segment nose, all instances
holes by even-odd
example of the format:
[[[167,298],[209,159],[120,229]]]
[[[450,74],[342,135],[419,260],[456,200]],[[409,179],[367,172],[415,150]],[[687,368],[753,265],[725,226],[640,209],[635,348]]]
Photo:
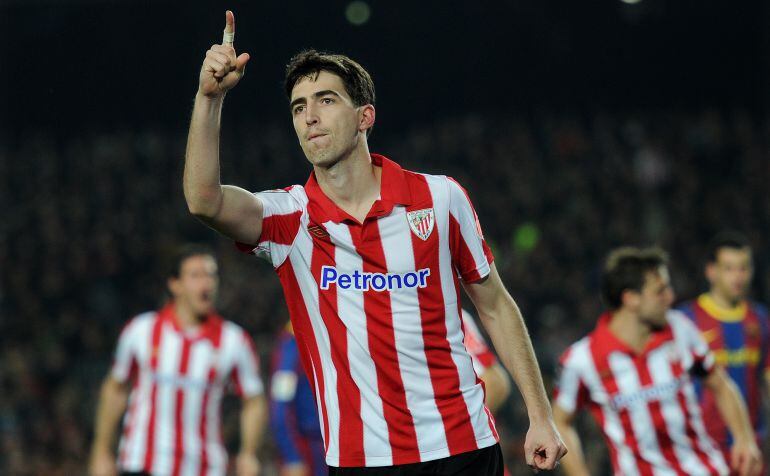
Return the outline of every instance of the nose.
[[[310,126],[318,123],[319,118],[316,113],[313,105],[308,104],[305,109],[305,119],[306,125]]]

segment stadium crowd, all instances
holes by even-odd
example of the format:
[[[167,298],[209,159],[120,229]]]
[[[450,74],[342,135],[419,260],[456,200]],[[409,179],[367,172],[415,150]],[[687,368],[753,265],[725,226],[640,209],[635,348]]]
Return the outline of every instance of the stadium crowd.
[[[706,111],[695,113],[669,111],[637,113],[533,113],[527,116],[470,115],[417,124],[391,134],[375,129],[371,148],[394,159],[408,169],[452,175],[469,190],[503,279],[523,309],[546,380],[553,376],[557,356],[592,326],[601,309],[597,290],[600,262],[609,249],[620,244],[659,244],[671,254],[674,286],[680,299],[689,298],[703,290],[702,268],[708,239],[723,228],[745,232],[756,251],[754,297],[770,301],[770,257],[764,245],[770,235],[770,206],[765,185],[770,182],[770,121],[739,111]],[[222,315],[243,325],[254,338],[265,368],[275,337],[288,318],[279,285],[268,265],[237,252],[231,243],[202,228],[187,212],[180,187],[185,138],[183,129],[155,125],[144,127],[84,127],[76,135],[35,130],[0,140],[0,203],[7,203],[0,229],[0,475],[84,475],[92,430],[96,397],[120,329],[131,315],[156,307],[163,298],[165,259],[179,242],[211,242],[220,254]],[[305,181],[310,170],[287,123],[271,124],[243,121],[224,131],[222,154],[223,180],[255,191]],[[509,405],[498,422],[512,474],[530,474],[520,455],[527,417],[521,405]],[[605,454],[604,444],[598,435],[588,443],[587,454]],[[235,448],[234,413],[225,424],[226,440]],[[271,472],[269,438],[261,456],[267,475]],[[605,461],[594,461],[597,475]]]

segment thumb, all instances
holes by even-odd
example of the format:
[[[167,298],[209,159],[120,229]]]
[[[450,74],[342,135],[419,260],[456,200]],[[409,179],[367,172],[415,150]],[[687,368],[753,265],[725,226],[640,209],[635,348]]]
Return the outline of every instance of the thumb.
[[[236,59],[235,68],[237,72],[242,74],[244,72],[246,64],[250,59],[250,55],[247,53],[241,53]]]

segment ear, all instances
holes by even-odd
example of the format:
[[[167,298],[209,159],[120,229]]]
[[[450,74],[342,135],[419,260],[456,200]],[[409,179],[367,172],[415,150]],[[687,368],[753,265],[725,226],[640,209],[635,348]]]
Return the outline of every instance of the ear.
[[[712,262],[708,262],[705,267],[704,274],[707,280],[711,283],[716,279],[716,263]]]
[[[369,104],[361,106],[360,115],[359,126],[359,130],[362,132],[372,128],[375,122],[376,111],[373,105]]]
[[[633,309],[639,306],[641,296],[639,292],[630,289],[626,289],[621,295],[621,303],[623,307],[629,308]]]

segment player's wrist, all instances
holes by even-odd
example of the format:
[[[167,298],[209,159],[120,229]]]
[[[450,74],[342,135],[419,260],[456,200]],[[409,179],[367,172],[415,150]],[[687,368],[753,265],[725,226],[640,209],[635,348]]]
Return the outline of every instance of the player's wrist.
[[[222,91],[218,93],[207,93],[199,88],[196,93],[195,101],[196,105],[199,104],[203,104],[217,107],[221,105],[223,101],[227,91]]]

